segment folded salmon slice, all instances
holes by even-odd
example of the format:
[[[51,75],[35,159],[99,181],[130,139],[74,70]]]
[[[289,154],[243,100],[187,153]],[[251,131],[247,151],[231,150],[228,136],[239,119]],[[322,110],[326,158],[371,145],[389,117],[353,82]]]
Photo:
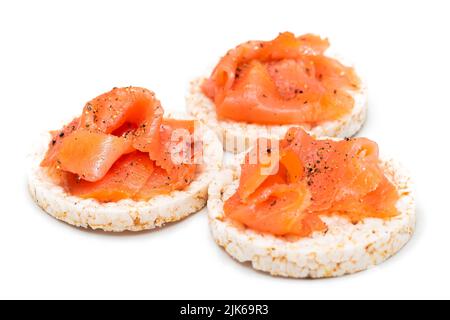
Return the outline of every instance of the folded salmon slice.
[[[396,206],[399,196],[396,189],[388,179],[385,176],[381,182],[375,190],[359,198],[355,197],[349,197],[340,201],[335,202],[328,211],[324,211],[323,214],[326,215],[337,212],[341,215],[349,218],[354,224],[365,218],[378,218],[385,219],[395,217],[398,213]]]
[[[283,236],[287,234],[294,234],[300,236],[307,236],[312,231],[311,226],[316,230],[323,230],[327,227],[317,216],[310,214],[305,210],[308,205],[310,197],[308,190],[304,185],[271,185],[258,191],[258,196],[246,203],[243,203],[237,194],[227,201],[224,208],[228,218],[239,222],[256,231],[270,233],[277,236]]]
[[[78,130],[80,122],[80,118],[75,118],[72,122],[63,127],[61,131],[55,131],[51,132],[52,138],[50,143],[45,157],[41,163],[41,166],[46,167],[50,167],[56,165],[58,155],[64,140],[77,130]]]
[[[157,195],[167,194],[176,190],[182,190],[191,184],[195,177],[197,168],[195,161],[196,154],[194,136],[195,122],[190,120],[182,120],[164,119],[160,129],[160,142],[156,151],[150,154],[150,158],[155,162],[155,169],[151,176],[144,187],[138,195],[139,198],[145,200]]]
[[[188,120],[182,120],[164,119],[160,126],[159,137],[159,143],[150,154],[150,158],[155,161],[157,165],[170,172],[177,169],[180,166],[191,164],[194,156],[194,143],[193,139],[194,129],[194,121]]]
[[[197,166],[193,161],[194,149],[194,121],[163,119],[164,111],[152,92],[143,88],[129,87],[127,88],[117,88],[94,99],[86,104],[80,117],[75,119],[61,130],[52,133],[52,141],[41,166],[48,167],[57,180],[72,194],[85,198],[94,198],[102,202],[118,201],[126,198],[140,200],[147,200],[156,195],[183,189],[194,180]]]
[[[272,174],[262,173],[260,164],[243,164],[240,184],[236,194],[225,203],[224,210],[227,217],[257,231],[269,233],[278,236],[292,235],[305,237],[316,231],[322,231],[327,229],[320,216],[337,214],[349,218],[353,223],[369,217],[388,219],[398,214],[396,206],[399,196],[393,184],[388,180],[379,164],[378,146],[372,141],[361,138],[338,141],[328,140],[316,140],[300,128],[292,128],[287,134],[284,140],[280,142],[280,149],[278,171]]]
[[[83,198],[94,198],[102,202],[114,202],[126,199],[133,199],[137,200],[139,198],[138,193],[142,190],[154,171],[154,162],[150,160],[147,154],[137,151],[123,156],[117,160],[101,181],[91,182],[81,179],[77,175],[71,174],[67,174],[66,179],[63,183],[73,195]]]
[[[123,155],[131,152],[135,150],[132,146],[132,140],[122,137],[118,137],[101,133],[81,129],[67,137],[62,143],[57,158],[58,163],[61,169],[78,175],[84,180],[93,182],[101,180],[105,176],[116,161]]]
[[[351,112],[354,105],[354,100],[348,90],[357,90],[361,84],[353,69],[343,65],[336,60],[325,56],[324,52],[329,46],[328,41],[313,35],[308,35],[296,37],[291,33],[283,33],[274,40],[266,42],[258,41],[253,41],[243,44],[232,50],[219,62],[210,78],[205,81],[202,86],[203,93],[214,101],[219,118],[258,124],[308,124],[313,125],[327,121],[335,120]]]
[[[132,87],[126,88],[115,88],[111,91],[102,95],[87,103],[83,110],[83,114],[81,118],[81,127],[91,130],[97,130],[104,133],[110,134],[118,131],[123,134],[120,130],[125,126],[135,129],[133,132],[134,139],[133,144],[134,148],[143,152],[149,152],[158,145],[160,126],[162,122],[164,111],[160,103],[156,98],[154,93],[144,88]]]
[[[281,149],[285,151],[289,150],[297,155],[304,168],[304,179],[307,183],[314,200],[309,209],[315,211],[328,210],[334,202],[351,197],[358,198],[375,190],[385,176],[379,165],[379,157],[378,146],[370,140],[362,138],[338,141],[326,140],[316,140],[303,130],[291,129],[287,134],[285,139],[281,144]]]

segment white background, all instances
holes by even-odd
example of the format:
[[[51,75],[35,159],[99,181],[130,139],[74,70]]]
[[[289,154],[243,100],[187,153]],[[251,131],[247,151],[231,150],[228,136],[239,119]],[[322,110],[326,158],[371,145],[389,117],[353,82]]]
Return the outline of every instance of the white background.
[[[0,157],[0,298],[286,298],[450,298],[450,231],[449,187],[450,179],[449,135],[450,83],[450,30],[448,1],[231,1],[47,1],[0,1],[0,123],[2,150]],[[363,273],[332,280],[308,281],[272,278],[235,262],[214,244],[208,230],[205,211],[184,221],[156,231],[137,234],[112,235],[75,229],[44,214],[31,200],[26,189],[26,158],[37,135],[46,130],[54,129],[80,111],[85,102],[114,86],[139,85],[155,90],[167,110],[182,110],[189,80],[202,74],[230,48],[248,39],[272,39],[281,31],[312,32],[329,37],[336,49],[356,63],[370,87],[370,116],[361,134],[377,141],[383,152],[395,155],[411,170],[417,186],[418,228],[415,237],[401,253],[379,267]]]

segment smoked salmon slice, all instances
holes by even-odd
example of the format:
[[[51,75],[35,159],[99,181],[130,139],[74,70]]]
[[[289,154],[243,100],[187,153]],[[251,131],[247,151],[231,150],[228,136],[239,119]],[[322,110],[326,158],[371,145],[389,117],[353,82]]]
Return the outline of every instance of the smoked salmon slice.
[[[326,230],[326,225],[319,217],[329,215],[339,215],[349,218],[353,223],[369,217],[387,219],[398,215],[396,206],[399,196],[395,188],[385,175],[380,164],[377,144],[367,139],[361,138],[338,141],[330,140],[316,140],[300,128],[291,128],[280,144],[280,152],[278,156],[278,172],[261,174],[261,164],[243,164],[239,189],[225,204],[224,209],[226,217],[257,231],[269,233],[278,236],[286,236],[291,235],[305,237],[316,231]]]
[[[116,131],[121,134],[124,134],[123,127],[133,129],[134,140],[133,143],[134,148],[143,152],[149,152],[158,145],[160,126],[162,122],[164,111],[159,101],[155,98],[155,94],[147,89],[134,87],[129,87],[125,88],[115,88],[111,91],[102,95],[87,103],[84,109],[81,119],[81,127],[91,130],[96,130],[110,135]]]
[[[72,122],[63,127],[60,131],[51,131],[52,138],[45,157],[43,161],[41,162],[41,166],[45,167],[49,167],[56,164],[58,155],[62,145],[63,141],[79,128],[80,118],[75,118]]]
[[[83,129],[81,129],[67,137],[62,144],[58,154],[58,162],[62,170],[77,174],[84,180],[94,182],[102,179],[117,160],[124,154],[134,151],[131,139],[109,135],[103,133],[93,132]]]
[[[152,153],[150,155],[151,159],[155,161],[157,165],[170,172],[178,169],[179,165],[184,165],[186,161],[190,164],[193,157],[194,143],[193,144],[194,125],[194,121],[176,120],[172,120],[164,119],[163,123],[160,125],[159,138],[159,142]]]
[[[328,41],[314,35],[306,35],[297,37],[290,32],[280,34],[274,41],[252,41],[245,43],[230,51],[220,61],[213,72],[210,78],[205,81],[202,86],[203,93],[214,101],[219,118],[242,122],[271,125],[296,124],[303,124],[314,125],[327,121],[335,120],[351,112],[354,105],[354,99],[349,91],[359,89],[360,81],[353,69],[345,66],[336,60],[324,55],[329,45]]]
[[[94,198],[101,202],[112,202],[124,199],[147,200],[159,194],[165,194],[175,190],[181,190],[188,186],[195,178],[197,166],[194,162],[195,145],[193,136],[195,127],[195,121],[184,120],[164,119],[164,110],[152,91],[143,88],[129,87],[115,89],[92,100],[85,105],[82,115],[60,130],[52,133],[52,140],[41,166],[48,167],[55,179],[71,194],[84,198]]]
[[[136,195],[142,190],[154,171],[154,163],[149,158],[147,154],[136,151],[130,154],[125,155],[115,162],[112,168],[110,169],[102,180],[95,182],[90,182],[79,178],[76,174],[66,174],[66,180],[63,182],[71,194],[83,198],[93,198],[103,202],[114,202],[125,199],[141,200]]]

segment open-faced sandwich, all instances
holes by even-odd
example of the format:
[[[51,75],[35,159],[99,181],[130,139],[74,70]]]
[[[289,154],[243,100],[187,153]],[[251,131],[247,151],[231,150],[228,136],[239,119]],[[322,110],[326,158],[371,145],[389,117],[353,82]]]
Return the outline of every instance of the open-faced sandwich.
[[[415,207],[410,178],[403,168],[392,160],[380,158],[377,144],[365,138],[345,139],[315,139],[300,128],[292,128],[279,143],[261,140],[246,156],[243,164],[239,161],[226,167],[210,186],[208,204],[210,225],[214,240],[239,262],[251,262],[254,268],[279,276],[302,278],[316,278],[340,276],[361,271],[384,261],[400,250],[410,240],[415,228]]]
[[[203,208],[206,204],[208,186],[213,176],[220,168],[223,153],[221,144],[214,133],[194,120],[165,118],[163,108],[152,92],[142,87],[117,88],[94,99],[86,104],[81,115],[61,129],[45,136],[42,148],[34,154],[32,167],[29,177],[29,188],[32,196],[39,206],[51,215],[72,225],[118,232],[127,230],[134,231],[149,229],[178,220]]]
[[[328,136],[345,138],[353,136],[362,126],[366,118],[367,100],[367,90],[353,68],[344,65],[329,52],[329,42],[314,35],[296,36],[289,32],[280,34],[274,41],[249,41],[228,52],[220,61],[209,78],[203,78],[193,81],[187,100],[188,112],[213,128],[219,134],[227,151],[243,152],[259,138],[281,139],[291,126],[301,126],[316,137]]]

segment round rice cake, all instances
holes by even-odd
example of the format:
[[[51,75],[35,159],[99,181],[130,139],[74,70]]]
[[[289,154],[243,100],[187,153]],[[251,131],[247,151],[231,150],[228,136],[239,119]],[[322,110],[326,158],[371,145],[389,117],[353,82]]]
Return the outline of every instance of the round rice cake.
[[[204,208],[206,204],[208,187],[213,177],[221,167],[223,155],[222,145],[215,134],[203,124],[198,132],[203,142],[203,152],[204,156],[203,163],[199,165],[195,180],[185,189],[181,191],[175,191],[167,195],[156,196],[148,201],[123,200],[118,202],[108,203],[101,203],[93,199],[83,199],[69,194],[61,187],[55,184],[49,176],[46,168],[41,168],[40,163],[45,155],[51,138],[49,134],[43,135],[41,144],[32,156],[30,170],[28,177],[28,184],[30,193],[35,202],[45,211],[52,216],[73,226],[86,228],[99,229],[110,232],[139,231],[160,227],[167,223],[178,221]],[[185,119],[187,118],[178,116],[177,119]]]
[[[285,238],[256,232],[224,217],[224,202],[234,194],[239,186],[240,170],[239,161],[236,161],[225,168],[210,185],[208,205],[209,224],[213,237],[217,244],[223,247],[227,253],[241,263],[251,263],[254,269],[269,273],[274,276],[298,278],[322,278],[342,276],[362,271],[379,264],[386,260],[403,248],[413,235],[415,228],[415,205],[411,181],[408,173],[397,162],[390,160],[381,162],[381,164],[388,178],[394,183],[400,195],[397,205],[400,214],[394,218],[387,220],[368,218],[359,223],[354,225],[345,218],[336,216],[328,217],[321,217],[328,227],[327,232],[317,232],[307,238]]]

